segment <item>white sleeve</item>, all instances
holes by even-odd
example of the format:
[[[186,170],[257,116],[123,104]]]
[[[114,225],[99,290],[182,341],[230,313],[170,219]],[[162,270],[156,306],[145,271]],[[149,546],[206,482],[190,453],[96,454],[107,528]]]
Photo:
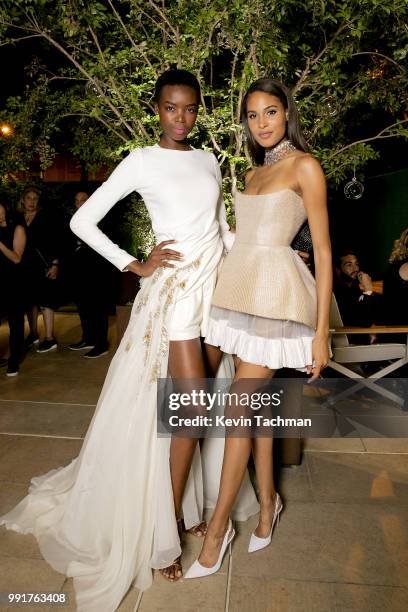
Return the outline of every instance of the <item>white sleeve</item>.
[[[74,214],[70,222],[70,229],[81,239],[120,270],[124,270],[129,263],[135,260],[134,256],[128,253],[112,241],[96,226],[117,202],[140,187],[140,178],[143,174],[141,150],[137,149],[127,156],[115,169],[109,177]]]
[[[222,185],[222,177],[220,168],[217,160],[213,154],[216,177],[220,187],[220,194],[218,202],[218,219],[220,230],[221,235],[225,248],[227,252],[231,250],[233,244],[235,239],[235,234],[231,231],[229,226],[227,222],[226,214],[226,210],[223,198]]]

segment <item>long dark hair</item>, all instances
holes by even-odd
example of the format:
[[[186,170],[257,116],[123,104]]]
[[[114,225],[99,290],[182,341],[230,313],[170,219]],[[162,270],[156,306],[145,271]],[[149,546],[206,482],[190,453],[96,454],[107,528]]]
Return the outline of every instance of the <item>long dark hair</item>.
[[[159,102],[162,90],[167,85],[173,86],[175,85],[191,87],[197,96],[197,104],[200,104],[201,96],[201,89],[198,80],[194,74],[184,69],[169,69],[161,74],[156,81],[153,100],[157,103]]]
[[[295,147],[300,150],[306,152],[309,150],[308,146],[302,132],[300,125],[298,112],[292,95],[289,89],[284,85],[278,81],[268,78],[261,78],[251,84],[244,97],[242,103],[241,118],[247,140],[248,149],[253,162],[257,165],[264,164],[265,148],[258,144],[252,135],[248,125],[247,112],[247,105],[249,96],[255,92],[263,92],[277,97],[282,103],[284,107],[288,112],[288,118],[286,132],[286,136]]]
[[[15,215],[13,215],[11,208],[5,201],[1,200],[0,201],[0,206],[4,207],[5,213],[5,219],[7,228],[12,228],[17,224]]]

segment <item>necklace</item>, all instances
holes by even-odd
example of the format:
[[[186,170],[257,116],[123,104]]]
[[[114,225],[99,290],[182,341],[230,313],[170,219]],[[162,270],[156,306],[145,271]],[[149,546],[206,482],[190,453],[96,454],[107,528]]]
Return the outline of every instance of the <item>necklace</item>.
[[[272,165],[284,158],[292,152],[296,151],[296,147],[287,139],[284,139],[274,147],[265,151],[264,165]]]

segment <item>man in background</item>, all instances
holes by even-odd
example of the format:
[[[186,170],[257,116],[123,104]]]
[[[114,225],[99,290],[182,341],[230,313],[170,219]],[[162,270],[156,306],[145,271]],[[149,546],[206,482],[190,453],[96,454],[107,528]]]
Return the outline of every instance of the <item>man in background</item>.
[[[82,339],[68,347],[75,351],[88,350],[83,356],[87,358],[97,358],[108,353],[108,324],[109,308],[112,301],[114,267],[91,248],[75,236],[69,263],[69,274],[72,297],[77,306],[82,328]],[[85,191],[80,191],[75,194],[74,203],[77,210],[85,203],[89,196]]]
[[[369,327],[381,321],[381,296],[373,291],[373,287],[372,280],[368,273],[362,271],[356,253],[350,249],[343,249],[337,256],[335,262],[334,291],[344,325],[349,326]],[[353,334],[352,343],[358,343],[371,344],[376,342],[377,338],[374,334],[357,336]]]

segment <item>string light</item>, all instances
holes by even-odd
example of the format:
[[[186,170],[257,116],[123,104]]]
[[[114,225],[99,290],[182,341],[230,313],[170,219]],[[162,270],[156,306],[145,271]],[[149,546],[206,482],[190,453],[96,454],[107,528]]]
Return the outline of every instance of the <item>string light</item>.
[[[9,137],[12,136],[13,132],[13,129],[11,125],[5,123],[0,125],[0,131],[1,135],[5,137]]]

